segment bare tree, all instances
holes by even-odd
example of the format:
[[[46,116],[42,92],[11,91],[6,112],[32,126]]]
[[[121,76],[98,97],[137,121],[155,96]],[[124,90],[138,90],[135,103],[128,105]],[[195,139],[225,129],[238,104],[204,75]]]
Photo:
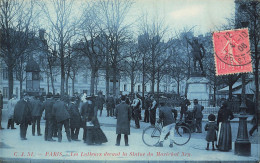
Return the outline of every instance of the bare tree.
[[[65,76],[65,59],[67,54],[66,53],[66,48],[68,44],[76,34],[76,25],[79,21],[74,17],[73,16],[73,9],[74,5],[73,0],[51,0],[49,5],[44,1],[40,2],[39,4],[45,14],[47,19],[46,22],[50,22],[49,29],[48,28],[51,38],[52,44],[58,45],[58,49],[56,54],[60,61],[61,79],[61,86],[60,91],[61,95],[63,95],[65,91],[64,92]],[[53,14],[52,15],[53,9],[55,14]]]
[[[160,68],[160,64],[156,64],[160,61],[164,62],[160,59],[167,59],[167,57],[161,57],[161,55],[166,54],[166,50],[170,47],[167,43],[163,43],[163,40],[168,30],[167,24],[166,26],[164,20],[157,15],[150,19],[148,15],[147,14],[143,14],[142,18],[140,19],[141,23],[139,25],[139,33],[144,36],[142,40],[143,41],[143,45],[147,46],[149,51],[147,57],[149,57],[148,61],[150,62],[148,64],[149,66],[147,70],[151,81],[151,92],[154,93],[154,89],[156,77],[156,73],[158,73]],[[143,49],[142,53],[147,53],[148,52]]]
[[[136,81],[135,79],[136,79],[137,74],[141,68],[141,62],[142,56],[138,49],[138,45],[132,42],[129,42],[129,45],[127,46],[125,51],[126,55],[123,62],[122,63],[122,70],[129,78],[130,76],[131,90],[131,94],[135,93],[134,92],[134,89]]]
[[[11,0],[0,0],[0,8],[1,38],[1,49],[0,56],[5,62],[8,68],[8,75],[9,99],[13,93],[13,73],[15,65],[20,57],[25,54],[29,52],[28,49],[32,43],[31,41],[34,34],[31,28],[32,22],[34,18],[34,11],[33,9],[34,5],[34,1]]]
[[[90,65],[91,71],[91,75],[90,94],[94,96],[94,90],[96,78],[98,75],[97,73],[104,61],[103,60],[106,47],[104,47],[104,43],[105,37],[103,37],[102,32],[99,25],[99,19],[97,18],[96,3],[93,3],[91,7],[86,8],[83,13],[83,18],[81,23],[80,24],[80,35],[81,41],[77,44],[79,45],[75,47],[80,53],[88,58],[88,62]]]
[[[125,19],[133,3],[131,0],[123,0],[125,1],[117,0],[113,0],[109,1],[105,0],[99,0],[97,4],[98,18],[100,23],[99,23],[103,32],[101,33],[106,37],[107,56],[107,62],[109,62],[112,70],[113,82],[113,94],[116,95],[116,80],[118,72],[119,74],[118,67],[119,63],[122,59],[121,57],[121,53],[123,53],[123,48],[131,37],[131,32],[129,32],[129,28],[131,24],[126,24]]]

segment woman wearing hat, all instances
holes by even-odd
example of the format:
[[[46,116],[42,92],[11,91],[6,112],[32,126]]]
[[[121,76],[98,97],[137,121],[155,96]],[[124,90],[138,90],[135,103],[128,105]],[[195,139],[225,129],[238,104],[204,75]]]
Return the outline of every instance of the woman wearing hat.
[[[95,101],[93,96],[89,97],[87,97],[87,101],[85,105],[84,105],[82,109],[83,113],[82,113],[84,121],[86,122],[86,136],[85,141],[88,145],[101,144],[107,142],[107,139],[105,135],[101,129],[100,126],[99,122],[97,118],[97,107],[95,107]]]
[[[228,109],[228,102],[226,101],[224,102],[223,102],[222,106],[219,111],[218,114],[217,120],[217,124],[219,127],[219,129],[217,141],[218,146],[217,146],[219,150],[224,151],[228,151],[232,149],[232,135],[230,121],[231,120],[235,117],[234,116],[231,110]]]

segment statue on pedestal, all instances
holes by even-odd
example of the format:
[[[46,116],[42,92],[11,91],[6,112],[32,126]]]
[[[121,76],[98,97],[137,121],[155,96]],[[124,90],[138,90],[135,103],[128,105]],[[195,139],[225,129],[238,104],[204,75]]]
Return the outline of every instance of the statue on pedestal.
[[[192,52],[193,58],[193,62],[194,66],[193,69],[193,73],[198,74],[198,73],[202,75],[203,76],[205,76],[205,73],[203,68],[202,59],[204,58],[205,54],[205,50],[202,44],[199,43],[197,38],[193,38],[192,42],[187,38],[186,37],[187,42],[191,45],[192,49],[191,54]],[[197,62],[199,62],[199,66],[200,66],[201,73],[199,73],[199,70],[197,68]]]

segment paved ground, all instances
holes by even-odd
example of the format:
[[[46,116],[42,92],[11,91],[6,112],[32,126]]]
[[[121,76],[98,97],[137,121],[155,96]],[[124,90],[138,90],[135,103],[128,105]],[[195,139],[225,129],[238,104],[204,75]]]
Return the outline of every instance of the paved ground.
[[[238,124],[235,119],[231,124],[233,135],[232,134],[233,142],[233,148],[230,152],[211,151],[213,150],[206,151],[205,131],[201,134],[193,133],[190,142],[183,146],[174,146],[174,148],[168,148],[169,140],[166,140],[163,148],[151,147],[146,146],[142,141],[142,130],[150,124],[141,122],[141,129],[137,129],[133,128],[135,122],[131,121],[131,134],[129,137],[129,147],[124,146],[123,140],[121,140],[121,146],[115,146],[116,135],[115,130],[116,119],[113,117],[105,117],[106,112],[99,120],[102,126],[101,127],[108,139],[108,142],[99,146],[88,146],[81,141],[79,142],[68,142],[65,136],[64,130],[62,143],[54,142],[47,142],[43,140],[43,136],[32,136],[31,131],[31,125],[28,129],[27,134],[28,141],[21,141],[19,135],[19,125],[16,130],[0,130],[0,160],[10,162],[44,162],[49,161],[66,162],[93,160],[106,162],[122,161],[128,160],[133,161],[178,161],[215,161],[219,162],[224,161],[252,161],[254,162],[259,161],[259,142],[258,144],[259,133],[255,132],[253,136],[249,137],[251,142],[251,156],[249,157],[234,155],[234,142],[236,138],[238,128]],[[44,121],[41,122],[41,131],[44,132]],[[82,130],[80,130],[80,138],[82,138]],[[6,126],[6,122],[3,122],[3,126]],[[251,128],[251,124],[248,124],[248,128]],[[202,122],[204,127],[206,122]]]

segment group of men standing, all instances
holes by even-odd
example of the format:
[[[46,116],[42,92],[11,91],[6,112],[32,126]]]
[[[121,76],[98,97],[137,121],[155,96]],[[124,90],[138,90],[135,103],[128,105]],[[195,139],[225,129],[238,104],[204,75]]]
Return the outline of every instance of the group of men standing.
[[[81,116],[79,112],[78,106],[80,106],[76,102],[75,97],[72,97],[69,102],[63,97],[47,95],[45,100],[43,103],[37,96],[31,97],[25,92],[21,100],[17,100],[14,95],[8,102],[8,123],[7,128],[15,129],[14,124],[20,125],[20,136],[21,140],[27,140],[26,135],[27,133],[28,125],[32,125],[32,134],[34,137],[37,129],[37,135],[40,136],[42,135],[40,126],[40,122],[42,117],[43,111],[45,111],[44,119],[46,120],[45,129],[44,139],[47,141],[55,141],[52,137],[58,137],[58,141],[61,142],[62,138],[62,127],[64,126],[66,134],[68,141],[74,140],[78,141],[78,136],[79,130],[81,126]]]

